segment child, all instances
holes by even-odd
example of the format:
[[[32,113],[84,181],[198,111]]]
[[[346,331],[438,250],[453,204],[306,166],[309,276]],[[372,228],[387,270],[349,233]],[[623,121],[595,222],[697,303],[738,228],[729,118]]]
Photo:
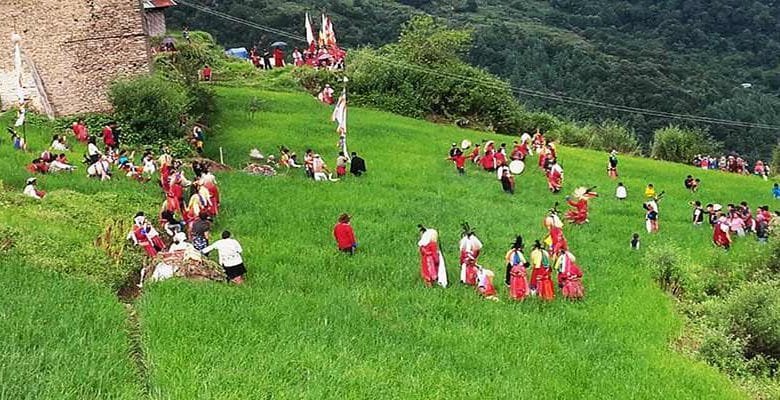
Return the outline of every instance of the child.
[[[657,210],[653,206],[654,202],[648,202],[643,205],[646,211],[646,228],[648,233],[654,233],[658,232],[658,214]]]
[[[625,186],[624,186],[622,182],[619,182],[617,187],[616,190],[616,198],[621,201],[626,199],[627,197],[627,190]]]
[[[350,224],[351,216],[345,213],[339,216],[338,221],[333,230],[333,235],[336,240],[339,251],[352,255],[353,255],[358,245],[355,238],[354,230]]]
[[[652,183],[651,183],[649,184],[648,184],[646,189],[645,192],[645,197],[649,199],[652,198],[654,198],[656,196],[656,192]]]
[[[694,226],[701,226],[703,222],[704,218],[704,211],[701,205],[700,201],[697,200],[692,204],[694,207],[692,218],[692,222]]]
[[[503,191],[510,194],[514,194],[515,188],[515,179],[511,174],[508,168],[503,168],[501,180]]]
[[[639,250],[640,248],[640,238],[638,233],[634,233],[632,236],[631,245],[632,250]]]
[[[696,193],[697,192],[700,185],[700,180],[699,178],[695,178],[691,184],[690,190],[692,193]]]
[[[773,192],[772,190],[775,199],[780,199],[780,184],[776,183],[774,183],[773,188]]]

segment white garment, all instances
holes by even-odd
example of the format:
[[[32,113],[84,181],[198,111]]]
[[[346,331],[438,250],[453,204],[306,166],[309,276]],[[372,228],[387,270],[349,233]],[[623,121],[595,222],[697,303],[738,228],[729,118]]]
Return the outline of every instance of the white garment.
[[[41,198],[37,193],[36,189],[34,185],[28,185],[24,188],[23,193],[24,195],[37,199],[41,199]]]
[[[206,254],[215,249],[219,252],[219,264],[225,267],[231,267],[239,265],[243,263],[242,256],[241,257],[242,249],[238,241],[231,238],[223,239],[218,240],[201,251]]]
[[[505,170],[509,170],[509,168],[505,165],[498,167],[496,171],[497,175],[497,179],[500,181],[502,178]]]
[[[156,166],[154,160],[150,157],[148,157],[143,160],[143,173],[146,174],[154,174],[156,171]]]
[[[520,138],[520,142],[521,144],[525,143],[529,143],[530,144],[532,140],[532,137],[527,133],[523,133]]]
[[[315,172],[313,175],[315,181],[325,181],[329,180],[329,179],[328,175],[323,172]]]
[[[101,154],[98,148],[95,144],[91,143],[88,144],[87,153],[89,157],[99,154]]]
[[[61,162],[59,161],[56,160],[52,161],[48,169],[52,172],[67,171],[71,171],[75,169],[75,167]]]
[[[55,141],[53,141],[51,145],[51,149],[59,152],[63,152],[68,150],[67,146],[56,139]]]
[[[619,199],[625,199],[627,196],[627,191],[625,187],[626,186],[618,186],[616,190],[616,197]]]
[[[439,267],[438,271],[437,280],[439,285],[445,288],[448,286],[448,279],[446,267],[444,257],[439,249],[438,255],[439,253]]]

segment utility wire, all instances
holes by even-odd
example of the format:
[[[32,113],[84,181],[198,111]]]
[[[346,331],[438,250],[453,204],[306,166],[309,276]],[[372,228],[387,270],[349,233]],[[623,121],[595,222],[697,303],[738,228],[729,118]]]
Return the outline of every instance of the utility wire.
[[[637,114],[648,116],[682,120],[711,124],[745,128],[750,128],[780,131],[780,126],[724,119],[686,114],[675,113],[649,109],[619,105],[597,101],[550,93],[504,84],[495,83],[467,76],[434,70],[408,63],[397,61],[389,57],[372,54],[370,56],[383,62],[399,68],[411,70],[443,78],[458,80],[502,90],[509,90],[517,94],[525,96],[613,111]],[[305,43],[305,37],[263,25],[238,17],[233,16],[201,5],[192,3],[187,0],[177,0],[178,4],[184,5],[205,13],[253,28]]]

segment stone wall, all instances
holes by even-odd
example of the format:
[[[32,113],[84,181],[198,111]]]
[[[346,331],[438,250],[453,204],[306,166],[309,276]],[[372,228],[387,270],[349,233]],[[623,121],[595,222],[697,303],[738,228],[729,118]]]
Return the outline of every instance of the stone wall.
[[[149,10],[145,12],[145,19],[146,33],[151,37],[158,37],[163,36],[167,33],[165,13],[163,9],[157,9],[155,10]]]
[[[56,115],[67,115],[111,110],[107,92],[110,83],[118,77],[146,73],[150,70],[150,58],[147,37],[144,31],[143,12],[141,0],[0,0],[0,13],[5,21],[0,26],[0,74],[13,70],[11,34],[14,30],[23,37],[22,48],[26,57],[35,66],[43,86],[37,89],[45,93]]]

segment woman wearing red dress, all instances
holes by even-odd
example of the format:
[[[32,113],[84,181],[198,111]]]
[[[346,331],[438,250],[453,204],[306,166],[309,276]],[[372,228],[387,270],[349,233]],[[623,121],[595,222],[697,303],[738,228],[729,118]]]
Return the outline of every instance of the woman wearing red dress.
[[[421,259],[421,276],[426,287],[432,287],[437,280],[439,274],[440,254],[438,244],[438,234],[436,230],[426,228],[420,225],[421,237],[418,243]]]
[[[509,287],[509,295],[512,300],[521,301],[525,299],[529,293],[529,289],[526,276],[526,269],[529,264],[526,259],[523,253],[523,240],[521,236],[517,236],[514,244],[507,254],[506,257],[507,264],[506,283]]]
[[[581,282],[582,276],[582,272],[578,265],[575,262],[576,260],[573,254],[568,251],[562,251],[559,255],[557,260],[558,278],[558,284],[564,298],[572,300],[578,300],[584,298],[584,289]]]
[[[333,230],[333,235],[336,240],[339,251],[353,255],[357,246],[357,242],[355,238],[354,230],[350,224],[351,217],[347,213],[339,215],[338,221]]]

